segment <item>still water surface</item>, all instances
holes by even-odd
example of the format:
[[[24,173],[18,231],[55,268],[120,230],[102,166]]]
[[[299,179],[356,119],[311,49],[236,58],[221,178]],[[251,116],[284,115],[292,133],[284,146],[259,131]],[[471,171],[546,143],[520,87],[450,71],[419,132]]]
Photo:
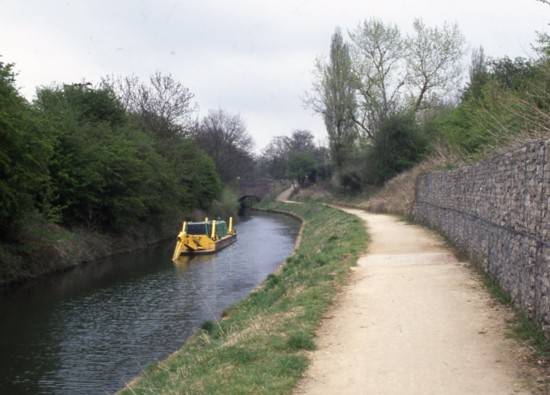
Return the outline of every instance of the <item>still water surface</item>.
[[[259,214],[242,220],[238,227],[238,242],[215,255],[195,258],[177,265],[170,263],[173,241],[162,243],[147,250],[117,256],[101,262],[85,265],[67,273],[57,275],[0,297],[0,394],[96,394],[111,393],[119,389],[151,362],[163,358],[180,347],[188,336],[207,319],[217,319],[225,308],[243,298],[283,261],[291,252],[299,227],[295,220],[281,215]]]

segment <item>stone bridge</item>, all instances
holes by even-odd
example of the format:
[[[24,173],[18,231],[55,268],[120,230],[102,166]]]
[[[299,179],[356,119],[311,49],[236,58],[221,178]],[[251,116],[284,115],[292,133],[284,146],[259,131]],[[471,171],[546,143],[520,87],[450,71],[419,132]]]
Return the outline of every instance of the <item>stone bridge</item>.
[[[266,195],[270,193],[272,189],[274,184],[274,180],[269,178],[259,178],[257,179],[244,179],[239,182],[239,202],[243,203],[247,199],[252,199],[258,201],[265,197]]]

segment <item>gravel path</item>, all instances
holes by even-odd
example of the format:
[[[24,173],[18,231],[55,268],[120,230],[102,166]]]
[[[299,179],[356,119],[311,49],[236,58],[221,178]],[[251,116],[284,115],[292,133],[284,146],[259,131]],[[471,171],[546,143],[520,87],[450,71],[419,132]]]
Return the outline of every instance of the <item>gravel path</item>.
[[[318,349],[311,354],[312,363],[296,392],[300,394],[450,394],[529,394],[526,383],[521,379],[516,361],[523,351],[519,345],[505,336],[507,310],[494,303],[483,286],[469,268],[458,262],[437,235],[421,227],[405,223],[391,216],[369,214],[360,210],[344,209],[366,220],[371,238],[368,254],[360,258],[349,284],[339,296],[336,304],[325,318],[319,331]]]

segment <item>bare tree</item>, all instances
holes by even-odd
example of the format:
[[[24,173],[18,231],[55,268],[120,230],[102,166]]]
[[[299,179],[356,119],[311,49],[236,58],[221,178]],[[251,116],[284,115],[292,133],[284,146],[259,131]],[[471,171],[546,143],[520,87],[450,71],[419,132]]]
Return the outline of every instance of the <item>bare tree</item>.
[[[404,41],[397,26],[393,25],[387,25],[376,19],[371,19],[363,22],[354,30],[350,34],[352,44],[353,66],[358,94],[358,110],[354,117],[355,122],[368,138],[374,138],[376,132],[387,117],[399,107],[401,100],[403,88],[406,82],[405,57],[405,50]]]
[[[461,61],[463,54],[464,39],[456,25],[445,24],[441,27],[428,27],[419,18],[413,23],[414,33],[408,37],[403,37],[397,26],[384,23],[376,19],[366,20],[350,33],[352,48],[354,71],[356,75],[358,99],[358,109],[354,118],[356,123],[368,138],[374,138],[382,123],[391,115],[403,109],[411,108],[415,113],[447,95],[458,86],[462,71]]]
[[[284,179],[287,177],[288,157],[288,136],[275,136],[265,148],[264,148],[260,157],[261,167],[263,167],[263,171],[276,179]]]
[[[184,135],[188,133],[193,121],[193,116],[196,112],[197,107],[193,102],[194,94],[170,74],[164,75],[156,71],[149,79],[147,83],[140,81],[138,77],[132,76],[121,78],[106,78],[103,82],[114,90],[127,111],[137,114],[147,128],[161,137],[170,137],[176,135]]]
[[[427,27],[422,20],[416,19],[413,25],[415,33],[406,40],[407,51],[406,55],[407,67],[407,82],[411,98],[414,102],[412,111],[417,112],[425,108],[431,102],[435,102],[457,88],[460,82],[463,68],[461,62],[463,55],[464,39],[456,24],[451,25],[445,24],[441,27]]]
[[[232,115],[220,110],[215,111],[210,111],[202,120],[198,126],[192,133],[194,139],[201,148],[211,156],[223,181],[231,181],[238,176],[243,176],[253,169],[253,157],[251,152],[253,148],[253,140],[246,130],[246,126],[239,115]]]
[[[347,153],[353,146],[357,136],[356,126],[354,122],[354,114],[356,106],[355,91],[353,82],[354,78],[350,54],[348,46],[344,41],[340,30],[336,29],[331,40],[330,56],[327,62],[318,60],[316,64],[316,76],[313,87],[312,95],[308,98],[306,103],[315,111],[322,114],[328,134],[331,154],[331,158],[337,170],[341,169],[346,161]]]

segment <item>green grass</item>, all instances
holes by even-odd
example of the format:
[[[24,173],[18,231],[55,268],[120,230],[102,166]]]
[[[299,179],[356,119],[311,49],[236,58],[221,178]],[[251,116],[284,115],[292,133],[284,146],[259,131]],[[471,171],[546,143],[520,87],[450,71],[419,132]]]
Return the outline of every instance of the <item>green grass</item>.
[[[360,253],[366,249],[367,239],[365,228],[357,217],[317,204],[288,205],[280,203],[264,203],[261,208],[291,213],[304,219],[300,246],[281,269],[267,278],[262,287],[226,311],[223,319],[217,322],[207,321],[197,333],[189,339],[181,349],[164,361],[156,363],[145,370],[139,378],[122,390],[122,394],[287,394],[291,392],[308,365],[307,351],[315,349],[315,332],[325,311],[333,300],[338,290],[348,277],[350,267],[354,265]]]

